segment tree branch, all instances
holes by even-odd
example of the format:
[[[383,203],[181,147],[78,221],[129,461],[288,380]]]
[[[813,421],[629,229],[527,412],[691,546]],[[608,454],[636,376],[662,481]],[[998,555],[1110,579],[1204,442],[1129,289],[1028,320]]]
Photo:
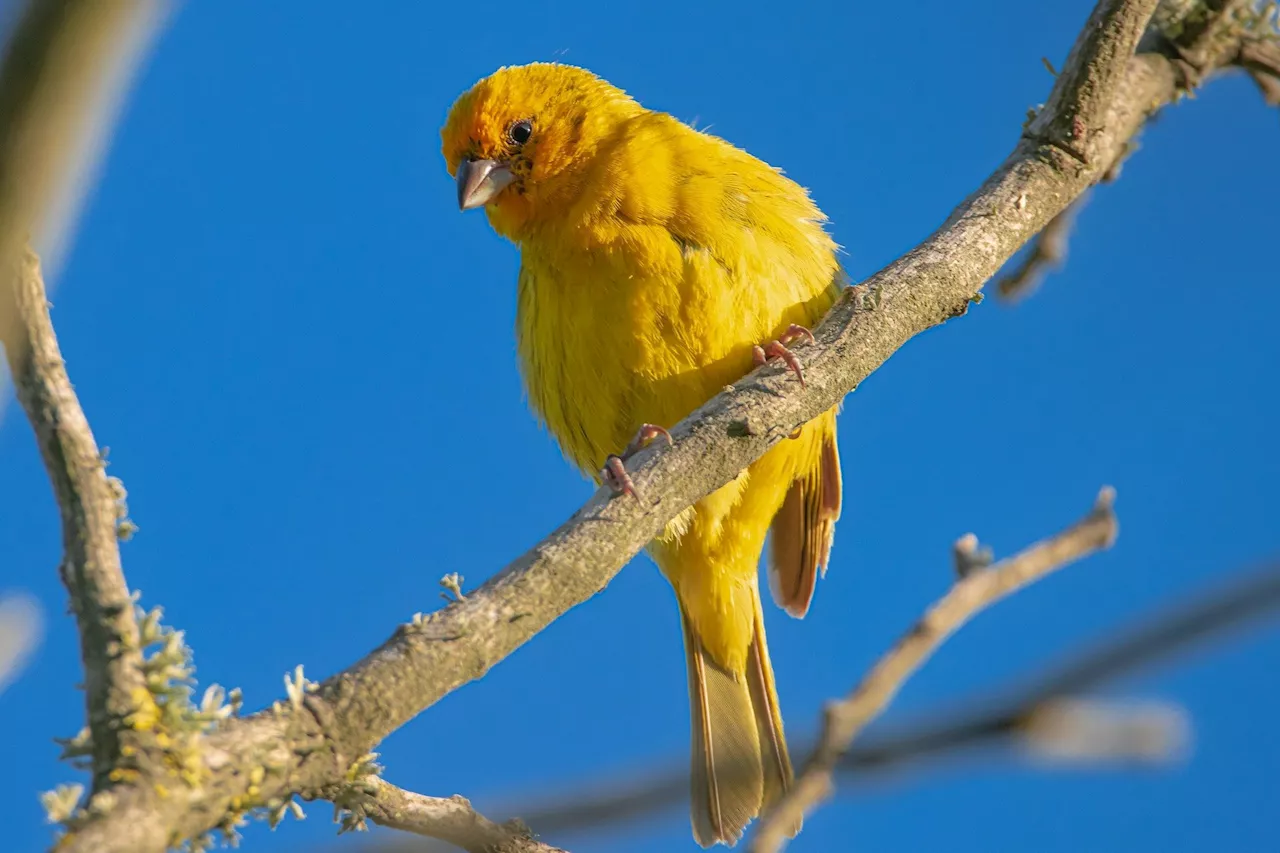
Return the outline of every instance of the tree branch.
[[[1222,67],[1236,66],[1244,69],[1258,86],[1269,106],[1280,104],[1280,5],[1273,0],[1165,0],[1156,17],[1156,28],[1166,41],[1159,46],[1173,62],[1179,74],[1180,86],[1192,90],[1209,74]]]
[[[1280,104],[1280,7],[1273,2],[1260,8],[1258,0],[1164,0],[1155,17],[1154,37],[1147,40],[1152,47],[1159,46],[1175,65],[1181,88],[1190,89],[1200,85],[1209,74],[1228,66],[1242,67],[1255,80],[1268,104]],[[1020,262],[997,281],[996,291],[1004,300],[1017,301],[1033,293],[1045,275],[1065,262],[1074,223],[1088,196],[1084,194],[1046,224]],[[1062,110],[1047,140],[1053,141],[1071,137],[1074,130],[1066,125],[1069,110]],[[1115,159],[1099,182],[1111,182],[1117,178],[1128,149]],[[1038,114],[1028,128],[1029,134],[1045,134],[1044,111]],[[1083,157],[1068,140],[1064,151]]]
[[[553,847],[534,839],[528,828],[516,819],[499,825],[475,811],[464,797],[434,798],[406,791],[379,779],[372,779],[357,804],[351,806],[353,817],[343,827],[361,829],[365,819],[383,826],[438,840],[472,853],[566,853],[561,848]],[[418,850],[431,850],[434,846],[429,846]],[[335,798],[342,801],[342,794]]]
[[[971,568],[880,661],[847,698],[828,705],[818,746],[785,796],[764,815],[747,849],[753,853],[773,853],[786,845],[788,827],[795,826],[834,790],[833,773],[855,737],[890,703],[902,686],[947,638],[980,611],[1051,572],[1112,544],[1119,530],[1112,508],[1114,491],[1104,487],[1091,513],[1071,528],[1007,560],[987,568]]]
[[[1241,48],[1239,61],[1241,66],[1246,70],[1259,88],[1267,105],[1280,106],[1280,34],[1267,39],[1255,39],[1247,41]]]
[[[914,335],[961,315],[1008,258],[1104,173],[1151,112],[1175,98],[1177,75],[1168,58],[1156,52],[1128,58],[1155,0],[1127,3],[1105,0],[1093,17],[1043,113],[997,171],[924,242],[858,287],[848,289],[817,331],[817,341],[805,351],[807,388],[799,389],[777,365],[761,368],[706,404],[672,430],[675,446],[647,449],[628,462],[637,489],[653,503],[613,500],[604,488],[559,529],[464,599],[401,627],[383,645],[345,671],[253,717],[229,721],[203,740],[201,784],[167,788],[163,798],[145,783],[120,788],[109,803],[81,820],[60,846],[60,851],[159,851],[174,842],[196,837],[248,806],[324,789],[388,734],[461,685],[477,678],[569,609],[598,592],[675,515],[732,478],[801,425],[836,404]],[[265,767],[269,771],[251,779],[243,767]]]
[[[84,177],[85,156],[105,134],[94,134],[95,120],[103,130],[132,60],[137,58],[146,28],[161,19],[162,0],[121,0],[115,3],[92,0],[30,0],[15,26],[0,68],[0,269],[8,270],[38,227],[58,205],[69,206],[69,178]],[[0,335],[9,321],[0,312]]]
[[[1075,43],[1044,107],[1025,130],[1028,138],[1041,140],[1055,146],[1083,165],[1098,165],[1094,155],[1101,154],[1108,164],[1118,153],[1105,144],[1099,145],[1119,91],[1129,72],[1129,64],[1160,0],[1102,0],[1095,8]]]
[[[118,540],[123,494],[119,481],[106,475],[104,461],[70,382],[51,323],[38,260],[29,250],[18,268],[4,267],[0,291],[0,311],[14,318],[2,340],[18,398],[32,426],[62,517],[64,555],[60,571],[80,633],[88,722],[93,744],[94,790],[110,786],[109,776],[124,752],[140,750],[144,740],[129,719],[152,701],[147,690],[133,601],[122,571]]]

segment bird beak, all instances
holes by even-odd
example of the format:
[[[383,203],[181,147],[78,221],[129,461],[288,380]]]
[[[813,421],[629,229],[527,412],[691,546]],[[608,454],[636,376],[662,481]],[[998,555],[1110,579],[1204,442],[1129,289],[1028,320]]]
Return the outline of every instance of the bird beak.
[[[507,164],[493,160],[463,160],[458,167],[456,175],[459,209],[467,210],[483,206],[491,200],[502,190],[512,183],[514,176]]]

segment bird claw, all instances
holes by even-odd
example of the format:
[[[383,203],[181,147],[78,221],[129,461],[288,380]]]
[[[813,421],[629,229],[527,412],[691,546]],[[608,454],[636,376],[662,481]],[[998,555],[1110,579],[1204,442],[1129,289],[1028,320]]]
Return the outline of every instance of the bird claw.
[[[602,474],[602,479],[612,490],[617,495],[630,495],[639,501],[639,495],[630,476],[626,470],[624,462],[620,455],[610,454],[606,459],[605,465]]]
[[[668,430],[661,426],[646,423],[641,425],[636,434],[621,455],[624,460],[632,456],[648,445],[655,439],[660,436],[665,438],[669,446],[673,444],[673,440]]]
[[[664,437],[669,445],[673,444],[673,440],[668,430],[660,426],[646,423],[641,426],[631,441],[621,454],[611,454],[607,457],[601,478],[618,495],[630,495],[638,501],[640,496],[625,466],[625,461],[647,446],[655,439],[660,436]]]
[[[787,345],[792,344],[799,340],[804,339],[811,345],[817,342],[812,332],[808,328],[792,323],[779,339],[782,344]]]
[[[753,347],[753,359],[757,365],[763,365],[773,358],[781,358],[792,372],[796,375],[802,387],[806,387],[802,365],[799,358],[786,346],[804,338],[811,344],[815,342],[815,338],[810,330],[797,324],[791,324],[786,331],[777,339]]]

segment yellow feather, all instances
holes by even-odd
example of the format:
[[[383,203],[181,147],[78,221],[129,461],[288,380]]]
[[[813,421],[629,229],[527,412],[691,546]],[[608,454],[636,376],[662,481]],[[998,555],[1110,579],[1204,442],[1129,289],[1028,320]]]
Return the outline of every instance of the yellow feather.
[[[597,479],[607,456],[622,450],[643,422],[670,426],[753,368],[752,347],[775,338],[792,324],[814,325],[835,300],[844,279],[823,216],[805,190],[765,163],[722,140],[638,104],[625,93],[582,69],[550,64],[505,68],[478,83],[455,103],[441,136],[451,174],[466,160],[494,160],[509,169],[515,180],[485,206],[491,225],[521,248],[517,328],[518,351],[531,404],[573,464]],[[803,483],[804,511],[788,512],[773,546],[775,562],[781,572],[812,572],[825,558],[840,501],[833,409],[769,451],[737,479],[703,499],[652,543],[649,550],[677,593],[686,632],[695,741],[694,831],[700,842],[734,842],[744,824],[789,784],[791,772],[760,617],[757,567],[767,534],[795,481]],[[699,776],[698,755],[747,750],[751,772],[718,772],[712,759]],[[518,121],[530,121],[533,134],[517,144],[509,129]]]

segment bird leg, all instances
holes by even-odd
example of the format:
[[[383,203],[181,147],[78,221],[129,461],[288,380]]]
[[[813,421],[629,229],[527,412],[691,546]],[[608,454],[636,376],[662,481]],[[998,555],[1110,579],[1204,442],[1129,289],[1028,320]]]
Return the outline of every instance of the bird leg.
[[[659,436],[665,437],[669,446],[673,443],[670,433],[663,427],[647,423],[641,425],[635,436],[621,454],[610,454],[606,459],[602,478],[617,494],[624,495],[629,494],[636,499],[641,499],[625,467],[625,461],[648,445]]]
[[[802,366],[798,357],[786,346],[802,339],[806,339],[811,344],[815,342],[814,336],[810,330],[797,324],[791,324],[783,335],[776,339],[753,347],[753,359],[757,365],[763,365],[773,358],[781,358],[798,378],[802,387],[806,387]]]

